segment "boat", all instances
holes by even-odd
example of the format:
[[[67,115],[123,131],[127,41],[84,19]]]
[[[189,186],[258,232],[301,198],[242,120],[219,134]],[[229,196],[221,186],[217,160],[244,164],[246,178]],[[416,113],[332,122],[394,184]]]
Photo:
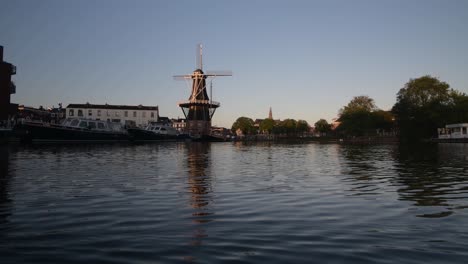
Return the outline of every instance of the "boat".
[[[193,135],[191,136],[190,137],[191,141],[198,142],[223,142],[228,140],[224,137],[220,135]]]
[[[15,130],[22,142],[37,142],[82,141],[115,141],[128,140],[128,133],[120,123],[101,120],[91,120],[79,118],[68,118],[59,124],[54,124],[39,122],[25,122],[16,126]]]
[[[12,129],[7,127],[0,127],[0,142],[7,141],[9,141],[10,137],[11,139],[13,135]]]
[[[189,139],[189,136],[185,134],[181,134],[178,130],[168,125],[155,122],[152,122],[143,128],[133,127],[135,128],[128,128],[127,130],[129,134],[130,140],[135,141],[153,141],[164,140],[168,141],[173,140],[182,140]]]

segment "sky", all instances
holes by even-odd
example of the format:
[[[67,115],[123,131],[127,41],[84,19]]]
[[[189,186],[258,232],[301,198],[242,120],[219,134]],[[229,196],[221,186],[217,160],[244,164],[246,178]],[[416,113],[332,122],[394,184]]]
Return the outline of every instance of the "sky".
[[[199,42],[203,44],[204,71],[227,70],[232,71],[233,77],[220,77],[213,80],[213,100],[221,102],[213,118],[213,125],[228,127],[239,117],[266,118],[271,106],[274,119],[292,118],[305,120],[312,125],[322,117],[330,122],[354,96],[366,95],[374,99],[379,109],[390,110],[396,100],[396,94],[410,79],[429,74],[449,83],[452,88],[468,94],[468,1],[446,0],[389,0],[273,1],[243,0],[233,1],[79,0],[0,0],[0,45],[4,45],[4,59],[18,67],[14,79],[18,92],[12,96],[12,102],[32,106],[58,106],[59,101],[65,106],[72,103],[143,105],[159,106],[160,115],[175,118],[184,116],[176,102],[189,99],[190,89],[184,81],[174,80],[173,75],[189,74],[196,68],[196,47]]]

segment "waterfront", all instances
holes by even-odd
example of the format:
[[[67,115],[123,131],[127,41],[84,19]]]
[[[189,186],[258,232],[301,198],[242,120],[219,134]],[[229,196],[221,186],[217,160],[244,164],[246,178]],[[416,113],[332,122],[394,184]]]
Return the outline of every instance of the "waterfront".
[[[212,263],[238,262],[255,263],[463,263],[468,256],[468,149],[468,144],[431,144],[415,146],[379,145],[299,144],[187,143],[167,142],[154,144],[46,145],[0,145],[0,263],[177,263],[181,262]]]

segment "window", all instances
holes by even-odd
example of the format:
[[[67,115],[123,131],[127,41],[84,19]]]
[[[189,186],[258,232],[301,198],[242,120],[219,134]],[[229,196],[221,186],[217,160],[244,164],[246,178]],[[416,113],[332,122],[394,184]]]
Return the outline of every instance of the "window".
[[[137,117],[137,112],[135,110],[133,113],[133,117]]]
[[[120,112],[118,111],[116,111],[115,114],[116,117],[119,117],[120,116]]]
[[[146,112],[143,112],[142,115],[143,118],[147,117],[146,116]]]
[[[124,111],[124,117],[128,117],[128,111]]]
[[[154,112],[151,112],[151,118],[154,118]]]
[[[78,116],[81,116],[82,118],[83,114],[83,110],[79,109],[81,110],[78,110]]]
[[[81,121],[79,125],[79,127],[83,128],[87,128],[88,124],[87,125],[87,121]]]
[[[69,109],[69,116],[74,116],[74,109]]]
[[[467,127],[463,127],[462,130],[463,130],[463,134],[467,134]]]
[[[97,125],[98,129],[105,129],[105,127],[103,123],[98,123]]]
[[[79,121],[78,119],[75,119],[71,121],[70,126],[74,126],[74,127],[78,125]]]
[[[92,109],[89,109],[88,112],[88,116],[92,116]]]
[[[97,128],[96,127],[96,123],[94,122],[88,122],[88,128],[93,129]]]
[[[97,110],[97,116],[101,116],[101,110]]]

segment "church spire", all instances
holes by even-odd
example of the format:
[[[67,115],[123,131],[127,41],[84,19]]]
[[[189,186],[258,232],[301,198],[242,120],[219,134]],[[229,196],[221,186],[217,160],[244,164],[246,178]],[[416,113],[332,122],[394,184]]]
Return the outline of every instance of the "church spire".
[[[272,109],[270,106],[268,118],[271,119],[273,119],[272,113]]]

